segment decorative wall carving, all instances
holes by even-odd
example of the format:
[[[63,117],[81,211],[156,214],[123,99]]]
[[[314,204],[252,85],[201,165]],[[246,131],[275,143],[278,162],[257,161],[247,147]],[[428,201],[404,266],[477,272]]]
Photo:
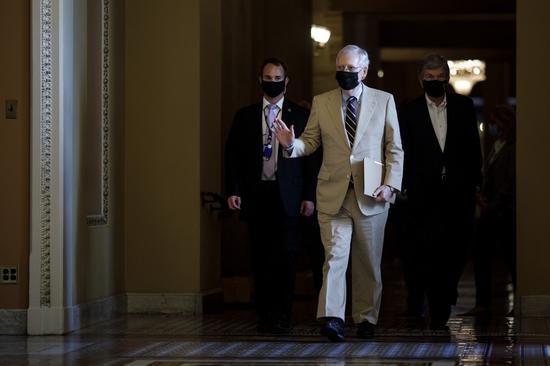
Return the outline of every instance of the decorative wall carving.
[[[104,218],[104,224],[108,223],[109,216],[110,190],[110,118],[111,114],[110,107],[110,46],[110,0],[103,0],[103,25],[102,29],[103,37],[102,88],[102,176],[102,214]]]
[[[102,11],[102,68],[101,72],[102,78],[101,101],[102,108],[101,141],[102,146],[101,169],[102,174],[101,187],[101,213],[96,215],[88,215],[87,220],[88,226],[106,225],[109,221],[110,193],[110,150],[111,146],[110,141],[110,126],[111,108],[110,110],[111,84],[110,72],[111,68],[111,45],[110,41],[111,33],[110,0],[103,0]]]
[[[53,80],[52,39],[53,17],[52,0],[41,0],[40,9],[40,124],[40,255],[41,259],[40,274],[40,306],[49,307],[51,303],[51,286],[50,282],[51,276],[51,207],[52,159],[52,127],[53,105]]]
[[[40,307],[51,307],[51,247],[52,176],[53,132],[54,93],[53,42],[54,17],[53,0],[40,0],[40,109],[40,120],[39,124],[40,138],[40,276]],[[104,225],[108,223],[109,217],[110,195],[110,88],[111,51],[110,36],[111,8],[110,0],[103,0],[102,11],[102,80],[101,101],[102,105],[101,146],[102,155],[101,160],[102,167],[101,196],[101,213],[97,215],[92,215],[87,218],[88,225]]]

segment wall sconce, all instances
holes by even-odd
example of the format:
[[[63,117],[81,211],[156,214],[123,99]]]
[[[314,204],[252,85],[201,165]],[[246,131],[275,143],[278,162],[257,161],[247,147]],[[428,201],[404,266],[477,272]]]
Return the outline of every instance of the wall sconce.
[[[449,60],[448,64],[450,71],[450,83],[458,94],[469,95],[475,83],[486,80],[485,71],[486,65],[484,61],[478,60],[457,60],[453,61]]]
[[[312,25],[311,27],[310,34],[311,37],[319,48],[323,48],[330,38],[331,33],[329,29],[325,27],[316,25]]]

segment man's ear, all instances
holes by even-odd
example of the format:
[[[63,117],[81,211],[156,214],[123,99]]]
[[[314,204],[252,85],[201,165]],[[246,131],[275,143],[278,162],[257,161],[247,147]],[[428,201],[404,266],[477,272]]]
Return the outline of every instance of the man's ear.
[[[285,78],[285,87],[288,85],[289,81],[290,80],[288,76],[286,77]]]
[[[363,71],[364,73],[362,78],[361,81],[365,80],[366,77],[368,73],[368,68],[364,68]]]

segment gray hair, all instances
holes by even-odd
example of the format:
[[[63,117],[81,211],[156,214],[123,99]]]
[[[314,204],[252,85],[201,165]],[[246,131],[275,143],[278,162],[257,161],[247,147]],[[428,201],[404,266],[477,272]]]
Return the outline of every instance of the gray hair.
[[[344,47],[337,53],[336,60],[342,55],[348,53],[355,53],[359,58],[359,65],[357,66],[361,67],[368,68],[369,64],[369,57],[367,51],[360,47],[355,45],[347,45]]]
[[[449,80],[450,76],[450,71],[447,60],[442,56],[438,54],[428,54],[423,60],[420,68],[418,72],[418,76],[421,81],[424,70],[430,70],[437,69],[443,67],[446,74],[446,79]]]

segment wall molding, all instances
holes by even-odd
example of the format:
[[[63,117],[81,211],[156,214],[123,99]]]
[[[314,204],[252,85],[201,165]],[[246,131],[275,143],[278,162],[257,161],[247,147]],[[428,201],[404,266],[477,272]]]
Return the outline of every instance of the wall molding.
[[[64,0],[31,0],[31,7],[31,175],[31,209],[29,275],[29,307],[27,313],[27,329],[30,334],[52,334],[63,327],[62,318],[55,316],[64,303],[66,292],[64,285],[65,274],[64,209],[64,167],[63,134],[64,130],[63,79],[63,60],[66,50],[62,47],[64,20],[64,12],[68,6]],[[43,318],[50,314],[54,314],[53,318]]]
[[[51,190],[52,176],[52,166],[53,122],[53,94],[54,90],[53,77],[53,32],[53,7],[52,0],[41,0],[40,7],[40,49],[39,53],[40,75],[40,106],[39,135],[40,173],[39,178],[40,186],[40,306],[51,306],[51,288],[50,284],[51,274],[51,228],[52,194]]]
[[[111,4],[110,0],[103,0],[101,17],[102,21],[102,52],[101,75],[102,79],[101,94],[101,116],[102,120],[101,127],[101,170],[102,174],[101,185],[101,213],[88,215],[86,219],[88,226],[97,226],[109,224],[109,214],[111,191],[111,142],[110,138],[112,109],[111,111],[111,93],[112,87],[111,68],[112,70],[111,57],[112,52],[111,45],[111,31],[112,27],[111,8]]]
[[[100,299],[66,308],[66,331],[73,331],[100,322],[112,319],[118,315],[126,312],[127,305],[126,302],[126,296],[123,294],[119,294]]]
[[[522,317],[550,317],[550,295],[531,295],[527,296],[519,296],[519,315]]]
[[[28,327],[28,334],[33,335],[64,334],[96,323],[114,318],[118,314],[124,313],[126,306],[126,297],[122,294],[120,294],[96,300],[86,303],[63,307],[41,307],[29,308],[27,314],[28,322],[41,323],[41,328]]]
[[[223,301],[223,292],[221,288],[219,288],[196,293],[127,293],[127,313],[175,313],[196,315],[214,311]]]
[[[31,202],[29,276],[29,308],[27,312],[27,328],[31,334],[49,333],[50,329],[59,329],[62,325],[54,323],[60,318],[46,319],[31,317],[37,314],[36,309],[49,309],[62,306],[64,295],[64,262],[63,258],[64,242],[63,217],[64,213],[63,150],[63,138],[62,78],[60,72],[62,65],[61,35],[62,21],[62,0],[31,0],[31,133]]]
[[[31,183],[31,231],[29,269],[29,307],[27,313],[27,326],[29,334],[60,334],[77,324],[82,324],[85,314],[96,311],[86,305],[72,305],[72,267],[66,263],[67,245],[71,251],[74,243],[65,241],[72,239],[70,231],[65,232],[65,224],[72,225],[72,220],[65,217],[65,198],[66,192],[65,181],[65,162],[64,149],[71,141],[64,141],[64,132],[71,131],[73,120],[71,105],[72,99],[71,89],[73,53],[74,10],[79,11],[79,16],[87,16],[85,4],[63,0],[31,0]],[[112,46],[112,4],[111,0],[103,0],[97,5],[101,7],[101,44],[101,148],[101,212],[90,217],[87,221],[92,226],[109,225],[111,170],[111,124]],[[67,211],[72,214],[71,207]]]
[[[23,335],[27,334],[27,309],[0,309],[0,335]]]

